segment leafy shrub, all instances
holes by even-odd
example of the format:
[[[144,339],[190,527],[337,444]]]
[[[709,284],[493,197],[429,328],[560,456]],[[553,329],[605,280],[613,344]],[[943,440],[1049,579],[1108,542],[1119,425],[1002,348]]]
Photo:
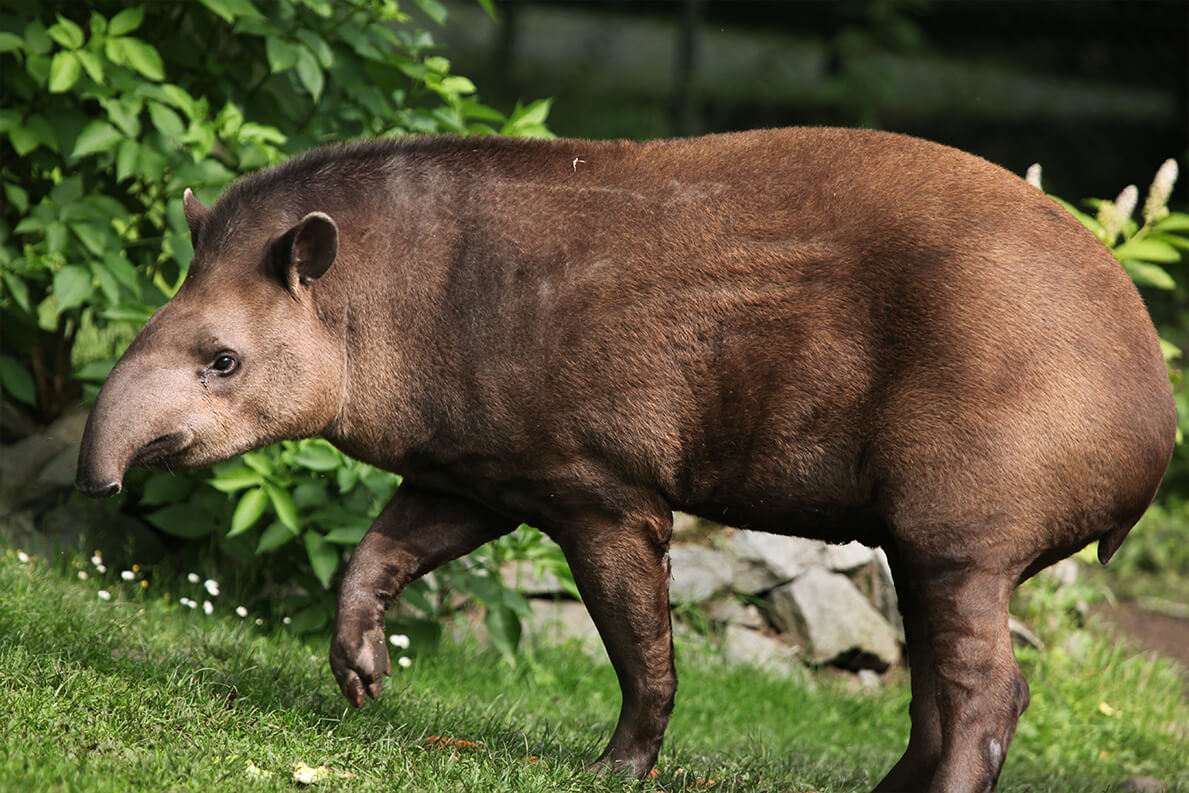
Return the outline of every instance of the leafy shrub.
[[[440,132],[546,136],[547,99],[504,113],[479,103],[471,80],[451,73],[451,62],[436,51],[432,36],[390,0],[204,0],[128,7],[114,0],[90,0],[59,7],[34,0],[14,0],[0,12],[0,87],[6,102],[0,113],[0,309],[0,387],[5,398],[27,405],[43,423],[94,392],[138,327],[179,288],[193,253],[181,203],[187,186],[210,202],[230,180],[322,142],[369,136]],[[329,601],[325,590],[339,566],[342,549],[352,547],[397,484],[397,478],[347,459],[323,441],[307,441],[261,450],[210,471],[135,476],[122,507],[188,543],[191,551],[256,563],[255,573],[290,582],[288,608],[303,616],[295,623],[311,629],[324,623]],[[469,587],[497,611],[516,599],[481,584]],[[437,0],[414,0],[425,16],[441,24],[446,12]]]

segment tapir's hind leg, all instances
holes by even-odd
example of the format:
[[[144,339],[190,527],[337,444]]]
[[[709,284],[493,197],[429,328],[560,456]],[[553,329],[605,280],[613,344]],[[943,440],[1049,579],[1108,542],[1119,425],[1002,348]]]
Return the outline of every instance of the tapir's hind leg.
[[[345,696],[358,708],[367,695],[375,699],[381,692],[383,677],[391,673],[384,634],[384,613],[410,582],[442,564],[459,557],[515,528],[518,523],[464,500],[417,489],[407,483],[401,486],[354,551],[340,591],[330,658],[331,668]]]
[[[621,714],[611,740],[592,768],[644,777],[654,768],[674,701],[677,682],[674,664],[668,597],[669,585],[668,543],[672,528],[671,514],[666,510],[614,524],[585,525],[553,534],[565,553],[580,592],[605,645],[618,677],[622,694]]]
[[[911,680],[912,699],[910,704],[911,730],[907,749],[901,758],[875,789],[876,793],[915,793],[928,790],[941,755],[942,745],[941,722],[934,671],[932,639],[926,612],[913,578],[906,573],[894,547],[886,550],[892,572],[904,625]]]
[[[961,562],[924,560],[919,557],[911,561],[901,558],[901,579],[909,579],[917,605],[923,608],[932,657],[932,672],[921,681],[926,690],[917,692],[918,674],[913,674],[913,698],[933,699],[940,722],[940,753],[931,774],[927,757],[935,745],[925,739],[922,754],[913,757],[920,779],[908,779],[909,768],[897,765],[896,789],[883,782],[880,789],[926,790],[930,793],[987,793],[995,786],[1020,716],[1028,704],[1028,688],[1014,658],[1008,624],[1008,602],[1019,573],[967,560]],[[928,735],[928,724],[920,734],[914,719],[934,717],[927,704],[913,711],[915,735]],[[914,662],[925,655],[923,649],[909,659]]]

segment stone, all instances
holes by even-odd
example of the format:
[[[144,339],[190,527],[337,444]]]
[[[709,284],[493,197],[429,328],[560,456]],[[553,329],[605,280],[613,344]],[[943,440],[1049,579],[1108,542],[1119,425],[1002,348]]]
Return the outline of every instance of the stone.
[[[896,631],[899,635],[903,636],[903,625],[894,584],[891,575],[890,567],[882,549],[874,549],[870,562],[859,567],[850,570],[845,573],[864,596]]]
[[[729,664],[749,666],[786,675],[794,674],[802,669],[798,656],[798,648],[787,644],[777,639],[738,625],[727,625],[722,644],[723,656]]]
[[[603,646],[595,626],[584,604],[576,601],[560,600],[532,599],[530,603],[533,611],[532,617],[524,621],[525,632],[543,641],[554,643],[574,641],[579,643],[585,651],[591,654],[603,654]]]
[[[670,602],[675,605],[679,605],[703,602],[731,586],[730,563],[721,552],[704,546],[680,544],[671,546],[669,556],[671,569]]]
[[[730,625],[737,625],[752,629],[762,629],[766,623],[762,614],[758,607],[752,604],[745,604],[733,597],[724,597],[709,602],[705,607],[705,613],[707,618],[714,622]]]
[[[722,539],[720,546],[733,560],[731,575],[734,589],[740,593],[753,594],[761,593],[788,582],[811,567],[821,563],[823,544],[813,540],[746,530],[735,530]]]
[[[848,572],[870,564],[875,558],[873,549],[858,542],[851,542],[841,545],[825,544],[821,551],[821,562],[828,569],[837,572]]]
[[[869,668],[882,672],[900,659],[900,644],[896,631],[875,609],[846,576],[815,567],[770,594],[771,616],[775,624],[806,650],[806,657],[814,664],[831,664],[851,669]]]
[[[502,563],[499,569],[504,585],[530,597],[538,596],[567,595],[569,591],[552,571],[545,569],[538,569],[538,565],[530,560],[516,560]]]

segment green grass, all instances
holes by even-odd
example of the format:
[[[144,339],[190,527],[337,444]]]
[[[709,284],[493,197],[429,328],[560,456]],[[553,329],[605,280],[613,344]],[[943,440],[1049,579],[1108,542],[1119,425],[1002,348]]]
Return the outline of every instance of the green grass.
[[[698,779],[713,778],[715,791],[847,791],[868,789],[897,757],[907,733],[907,691],[896,681],[873,693],[850,693],[829,673],[782,681],[742,669],[726,669],[693,649],[678,647],[681,690],[656,779],[645,783],[588,777],[580,771],[607,739],[619,705],[614,676],[606,661],[591,661],[575,648],[533,648],[514,670],[477,647],[448,645],[415,656],[412,667],[397,673],[381,700],[355,712],[345,705],[326,667],[326,639],[306,644],[282,630],[268,631],[228,613],[207,616],[136,585],[107,583],[114,599],[98,599],[99,582],[78,580],[42,561],[22,565],[12,551],[0,552],[0,710],[6,721],[0,733],[0,791],[294,790],[293,764],[328,765],[333,773],[314,789],[352,791],[699,791]],[[1164,781],[1168,790],[1189,790],[1184,764],[1189,732],[1189,707],[1178,671],[1078,631],[1047,653],[1027,653],[1022,660],[1033,685],[1034,705],[1023,721],[1000,786],[1004,791],[1093,791],[1114,789],[1128,774],[1148,774]],[[426,744],[427,737],[439,735],[481,743],[481,749],[462,751]]]

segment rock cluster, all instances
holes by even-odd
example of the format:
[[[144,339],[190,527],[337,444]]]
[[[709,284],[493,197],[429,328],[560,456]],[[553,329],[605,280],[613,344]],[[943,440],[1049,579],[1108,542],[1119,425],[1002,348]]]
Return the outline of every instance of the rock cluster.
[[[888,563],[882,553],[857,543],[836,545],[800,538],[725,528],[700,537],[698,542],[675,542],[670,549],[671,570],[670,598],[678,621],[691,614],[718,627],[722,651],[727,661],[788,672],[806,663],[881,672],[901,660],[902,630]],[[580,603],[564,600],[564,590],[556,580],[534,574],[529,564],[507,564],[502,572],[506,584],[534,598],[534,618],[529,630],[560,638],[577,638],[597,647],[597,634]]]

